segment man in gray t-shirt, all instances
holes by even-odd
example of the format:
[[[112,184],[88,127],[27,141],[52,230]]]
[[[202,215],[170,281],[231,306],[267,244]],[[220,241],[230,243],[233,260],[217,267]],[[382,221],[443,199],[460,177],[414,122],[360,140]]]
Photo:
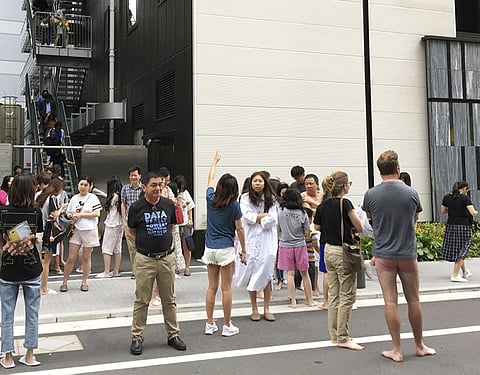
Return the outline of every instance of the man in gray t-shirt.
[[[400,170],[397,153],[393,151],[384,151],[377,160],[377,164],[383,183],[372,188],[365,193],[363,207],[372,222],[374,237],[372,253],[376,258],[375,262],[378,277],[383,293],[385,305],[385,317],[392,338],[393,349],[381,352],[383,356],[397,362],[403,361],[403,356],[400,337],[400,321],[397,302],[398,298],[396,279],[398,273],[401,280],[403,291],[407,300],[410,321],[415,341],[416,353],[419,357],[436,354],[435,350],[426,346],[423,341],[422,324],[422,311],[419,299],[419,284],[416,239],[414,225],[422,209],[417,192],[403,183],[399,178]]]
[[[363,210],[367,212],[372,220],[373,231],[375,240],[372,249],[372,255],[379,258],[392,259],[417,259],[417,246],[414,226],[418,217],[418,213],[422,211],[422,207],[420,201],[417,191],[405,184],[402,180],[395,178],[396,179],[386,181],[372,188],[365,193],[363,205]]]

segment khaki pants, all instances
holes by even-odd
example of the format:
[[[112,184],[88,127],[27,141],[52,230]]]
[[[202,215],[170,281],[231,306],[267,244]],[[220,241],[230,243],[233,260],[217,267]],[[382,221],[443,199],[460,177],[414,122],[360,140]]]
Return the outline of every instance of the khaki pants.
[[[343,251],[341,246],[337,246],[326,244],[325,249],[325,261],[327,269],[328,287],[329,287],[328,294],[329,309],[328,310],[328,327],[332,342],[345,343],[350,339],[349,332],[349,321],[352,307],[356,299],[356,287],[357,277],[356,273],[348,274],[344,274],[343,265]]]
[[[159,295],[161,299],[165,328],[169,339],[178,335],[180,331],[176,311],[176,303],[174,293],[174,283],[175,277],[174,268],[175,266],[173,253],[161,259],[150,258],[137,252],[135,259],[136,272],[136,289],[135,293],[136,297],[134,304],[132,328],[132,340],[143,339],[147,319],[149,304],[152,294],[153,284],[155,279],[157,280]]]
[[[135,243],[136,245],[136,240],[134,235],[131,235],[127,224],[124,224],[124,231],[130,258],[132,266],[132,273],[135,277],[136,273],[135,264],[136,248]]]

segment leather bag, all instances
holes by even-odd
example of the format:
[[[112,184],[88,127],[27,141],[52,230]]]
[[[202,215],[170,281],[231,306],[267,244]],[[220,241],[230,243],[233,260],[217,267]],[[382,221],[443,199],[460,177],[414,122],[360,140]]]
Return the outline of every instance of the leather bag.
[[[343,197],[340,201],[341,225],[341,232],[343,255],[343,263],[344,273],[347,274],[356,273],[362,271],[364,268],[364,263],[363,254],[360,243],[360,239],[357,235],[353,236],[353,244],[350,244],[343,242],[344,236],[344,229],[343,206]]]

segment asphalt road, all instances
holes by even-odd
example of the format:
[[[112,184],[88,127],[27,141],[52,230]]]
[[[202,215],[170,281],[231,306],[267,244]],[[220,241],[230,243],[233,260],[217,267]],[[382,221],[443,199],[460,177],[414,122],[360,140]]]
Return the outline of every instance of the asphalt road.
[[[480,331],[478,310],[480,299],[423,303],[426,344],[437,349],[438,355],[426,358],[415,358],[413,339],[407,338],[402,341],[404,348],[404,363],[398,364],[381,357],[380,352],[391,347],[383,315],[383,307],[363,307],[353,312],[350,329],[353,337],[365,346],[365,351],[355,352],[330,346],[327,328],[326,312],[317,310],[309,312],[294,312],[277,315],[277,321],[273,323],[264,321],[252,322],[245,316],[234,318],[234,322],[240,329],[240,335],[224,338],[218,333],[210,337],[203,334],[204,313],[200,312],[191,320],[181,322],[182,336],[188,347],[186,352],[179,352],[167,346],[163,324],[153,324],[147,325],[143,356],[133,356],[129,353],[130,333],[127,320],[118,319],[119,327],[104,329],[79,330],[74,322],[55,335],[76,334],[85,350],[37,355],[38,359],[43,362],[41,367],[35,369],[30,373],[56,375],[92,373],[97,374],[210,374],[326,374],[434,374],[439,375],[480,374],[480,360],[478,356],[480,344]],[[400,306],[402,322],[402,332],[409,333],[406,306]],[[9,373],[26,373],[27,367],[18,365]],[[98,328],[103,324],[98,320]]]

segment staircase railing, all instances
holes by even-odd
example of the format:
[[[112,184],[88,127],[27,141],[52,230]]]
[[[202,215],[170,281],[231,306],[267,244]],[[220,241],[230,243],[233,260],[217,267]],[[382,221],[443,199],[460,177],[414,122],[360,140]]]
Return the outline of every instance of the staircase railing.
[[[75,156],[74,149],[68,148],[64,149],[65,155],[70,162],[71,160],[74,164],[67,163],[66,168],[65,184],[68,190],[68,185],[70,182],[70,191],[72,194],[74,190],[78,183],[78,173],[77,162]],[[65,146],[73,146],[71,141],[70,134],[70,125],[67,120],[65,108],[64,103],[60,102],[58,107],[59,109],[57,116],[58,120],[62,122],[65,135]],[[70,181],[66,181],[69,179],[66,177],[69,177]]]
[[[34,100],[32,96],[28,74],[26,74],[25,79],[25,99],[27,111],[27,115],[30,122],[32,134],[33,141],[34,145],[40,145],[40,140],[39,123],[38,119],[37,112]],[[43,165],[41,153],[39,149],[33,149],[32,152],[32,172],[36,173],[40,173],[43,169]]]

